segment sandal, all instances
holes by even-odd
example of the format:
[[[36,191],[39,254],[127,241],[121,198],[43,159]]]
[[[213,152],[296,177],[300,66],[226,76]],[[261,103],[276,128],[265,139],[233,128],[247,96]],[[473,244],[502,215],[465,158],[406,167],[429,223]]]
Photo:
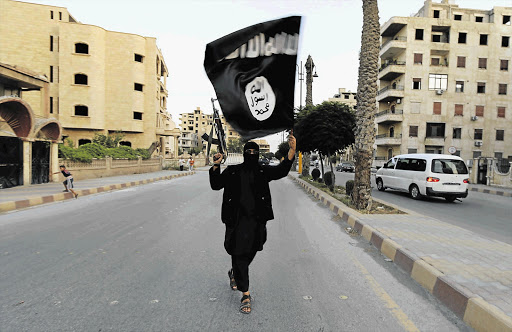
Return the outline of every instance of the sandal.
[[[243,295],[242,300],[241,298],[240,312],[244,313],[245,314],[250,314],[252,310],[251,309],[251,304],[252,300],[251,295]],[[246,300],[248,300],[247,302],[243,302]],[[243,309],[248,309],[247,311]]]
[[[236,291],[237,289],[236,280],[235,282],[233,271],[232,269],[228,271],[228,275],[230,279],[230,286],[233,291]]]

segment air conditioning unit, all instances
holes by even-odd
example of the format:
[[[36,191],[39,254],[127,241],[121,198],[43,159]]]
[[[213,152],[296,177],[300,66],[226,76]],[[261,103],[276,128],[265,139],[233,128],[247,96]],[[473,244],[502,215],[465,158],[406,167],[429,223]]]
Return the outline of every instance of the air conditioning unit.
[[[442,95],[444,91],[443,89],[439,89],[437,90],[436,91],[437,96],[438,95]]]
[[[483,143],[482,141],[475,141],[474,144],[476,147],[481,147]]]
[[[478,120],[478,116],[473,116],[472,115],[471,120],[474,121]]]
[[[398,104],[402,103],[401,102],[401,99],[397,99],[396,102]]]

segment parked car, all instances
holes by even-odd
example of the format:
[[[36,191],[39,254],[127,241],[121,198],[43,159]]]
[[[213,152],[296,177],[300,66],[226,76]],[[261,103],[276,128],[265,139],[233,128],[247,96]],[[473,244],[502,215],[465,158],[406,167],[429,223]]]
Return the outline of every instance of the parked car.
[[[262,165],[269,165],[269,161],[270,162],[267,158],[260,158],[259,160],[259,164]]]
[[[353,164],[349,162],[342,162],[336,166],[336,171],[349,172],[354,172],[355,170],[354,164]]]
[[[424,196],[444,197],[447,201],[452,202],[458,198],[465,198],[468,194],[469,172],[467,167],[463,160],[458,156],[437,154],[408,154],[404,155],[399,155],[390,159],[377,171],[375,177],[378,191],[383,191],[387,188],[408,192],[413,199],[419,199]]]

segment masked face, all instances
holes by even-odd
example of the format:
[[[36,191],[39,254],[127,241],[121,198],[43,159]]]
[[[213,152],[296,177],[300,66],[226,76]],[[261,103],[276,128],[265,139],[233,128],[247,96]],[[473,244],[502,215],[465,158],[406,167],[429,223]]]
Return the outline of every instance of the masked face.
[[[244,146],[244,163],[248,165],[253,165],[251,166],[257,165],[259,158],[259,147],[256,143],[250,142]]]

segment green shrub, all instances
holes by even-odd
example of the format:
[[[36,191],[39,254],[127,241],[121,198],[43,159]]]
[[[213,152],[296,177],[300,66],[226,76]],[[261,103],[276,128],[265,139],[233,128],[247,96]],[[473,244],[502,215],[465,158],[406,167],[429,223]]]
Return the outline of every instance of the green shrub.
[[[119,146],[115,148],[107,148],[105,154],[113,158],[114,159],[129,159],[131,160],[138,159],[138,154],[131,147],[125,146]]]
[[[85,151],[87,152],[94,158],[100,159],[105,158],[105,154],[106,148],[99,144],[95,143],[88,143],[83,145],[82,145],[76,150],[79,151]]]
[[[335,178],[334,180],[334,175],[333,173],[329,171],[324,174],[324,182],[328,187],[331,191],[334,191],[334,184]]]
[[[319,169],[317,168],[313,169],[313,170],[311,174],[313,178],[314,181],[317,181],[319,178],[321,174]]]
[[[135,149],[136,154],[142,157],[142,159],[147,159],[151,158],[151,155],[147,149],[140,148],[136,148],[138,149]]]
[[[71,147],[67,146],[63,144],[59,144],[59,158],[68,159],[72,159],[74,149]]]
[[[354,187],[354,181],[352,180],[348,180],[346,183],[345,188],[347,197],[348,196],[352,196],[352,194]]]

